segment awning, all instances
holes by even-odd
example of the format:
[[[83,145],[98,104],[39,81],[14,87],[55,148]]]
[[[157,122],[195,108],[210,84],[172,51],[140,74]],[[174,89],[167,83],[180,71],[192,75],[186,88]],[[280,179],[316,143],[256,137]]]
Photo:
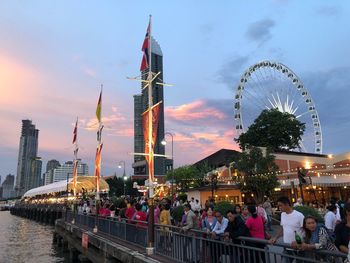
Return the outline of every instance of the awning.
[[[68,181],[65,180],[61,181],[50,184],[32,189],[26,192],[23,196],[24,197],[32,197],[38,195],[53,193],[62,192],[66,192],[67,190],[67,182]],[[84,188],[85,191],[90,192],[95,190],[96,189],[95,184],[95,177],[93,176],[78,176],[77,179],[77,193],[81,193],[83,188]],[[107,182],[102,178],[101,177],[100,184],[100,191],[107,191],[109,190],[109,186]],[[72,191],[73,189],[73,179],[69,179],[68,187],[68,191]]]
[[[319,177],[313,176],[311,177],[312,185],[318,186],[321,187],[335,187],[350,186],[350,176],[341,176],[335,175],[337,176],[332,175],[334,176],[323,176]],[[291,188],[291,181],[294,181],[294,185],[298,187],[299,181],[298,179],[287,179],[285,180],[279,180],[280,184],[281,184],[281,188]],[[307,184],[311,185],[309,178],[305,178]]]

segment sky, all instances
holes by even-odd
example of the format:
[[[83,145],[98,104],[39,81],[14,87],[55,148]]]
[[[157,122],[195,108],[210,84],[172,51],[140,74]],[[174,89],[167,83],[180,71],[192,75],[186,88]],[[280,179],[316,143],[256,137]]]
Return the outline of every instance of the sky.
[[[125,77],[138,75],[142,55],[141,48],[150,13],[152,16],[152,34],[163,50],[164,81],[174,85],[164,89],[165,130],[174,134],[174,167],[195,162],[222,148],[239,149],[234,140],[233,107],[235,91],[241,74],[250,66],[262,60],[278,61],[286,65],[296,73],[310,92],[318,112],[323,134],[323,152],[336,154],[349,151],[350,107],[348,102],[350,95],[350,48],[350,3],[346,1],[290,1],[286,0],[254,1],[198,1],[91,1],[2,0],[0,4],[0,121],[0,175],[16,174],[21,124],[21,119],[31,119],[40,131],[38,155],[43,158],[43,173],[48,160],[57,158],[61,163],[73,159],[72,134],[76,117],[79,117],[78,139],[80,148],[79,157],[88,164],[92,175],[96,143],[96,122],[95,112],[101,84],[103,84],[103,121],[106,127],[103,138],[102,175],[122,174],[122,169],[118,169],[118,163],[125,160],[127,173],[131,174],[133,143],[133,95],[140,93],[140,84]],[[171,154],[170,142],[166,147],[166,153]]]

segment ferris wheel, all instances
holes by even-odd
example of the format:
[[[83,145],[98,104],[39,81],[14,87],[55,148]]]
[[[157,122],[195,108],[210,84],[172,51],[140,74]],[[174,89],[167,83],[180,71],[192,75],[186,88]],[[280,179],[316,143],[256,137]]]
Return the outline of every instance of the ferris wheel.
[[[310,94],[296,74],[286,66],[277,62],[267,61],[263,61],[249,67],[242,75],[236,89],[234,108],[234,116],[235,128],[239,136],[241,133],[245,132],[248,128],[260,114],[262,110],[276,108],[280,111],[292,114],[300,121],[305,124],[305,131],[300,144],[300,151],[307,152],[322,153],[322,132],[318,114]]]

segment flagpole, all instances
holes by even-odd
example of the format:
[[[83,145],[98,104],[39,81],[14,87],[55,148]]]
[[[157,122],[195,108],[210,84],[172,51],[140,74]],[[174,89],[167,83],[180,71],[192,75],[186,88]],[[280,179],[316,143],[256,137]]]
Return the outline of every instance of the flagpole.
[[[153,182],[154,176],[154,157],[152,141],[153,135],[153,91],[152,78],[153,80],[152,71],[152,17],[150,14],[149,21],[149,46],[148,44],[149,50],[149,60],[148,89],[148,102],[149,106],[148,115],[148,129],[149,135],[148,133],[149,147],[149,163],[148,161],[149,171],[149,214],[148,235],[148,243],[147,254],[154,254],[154,198],[153,200],[154,192],[154,186]]]
[[[102,135],[102,131],[103,127],[102,122],[102,100],[103,84],[101,84],[101,88],[100,95],[96,111],[96,116],[98,120],[99,124],[98,128],[97,137],[98,145],[96,150],[95,163],[95,170],[96,190],[95,205],[96,211],[95,228],[94,226],[93,232],[97,233],[98,229],[98,217],[100,205],[100,183],[101,169],[101,165]]]
[[[74,162],[73,169],[74,167],[73,176],[73,187],[74,197],[76,197],[76,193],[77,175],[77,169],[78,149],[78,141],[77,137],[78,121],[78,117],[77,117],[75,129],[75,134],[74,151],[74,158],[75,156]]]

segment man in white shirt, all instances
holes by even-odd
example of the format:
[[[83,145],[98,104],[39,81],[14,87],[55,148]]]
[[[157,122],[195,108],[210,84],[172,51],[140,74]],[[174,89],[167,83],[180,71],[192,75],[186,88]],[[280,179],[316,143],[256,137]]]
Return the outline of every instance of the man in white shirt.
[[[297,232],[297,234],[301,235],[302,226],[303,226],[304,215],[301,213],[297,211],[292,208],[289,200],[288,197],[281,197],[277,200],[279,208],[282,212],[281,217],[281,221],[280,225],[282,226],[282,229],[278,232],[276,236],[270,239],[270,244],[274,244],[279,237],[283,236],[283,242],[289,244],[291,244],[294,240],[295,242],[295,232]]]
[[[217,222],[214,227],[211,233],[213,239],[219,239],[221,235],[222,236],[223,236],[226,228],[227,228],[228,223],[228,219],[222,216],[223,215],[219,212],[216,212],[215,214],[217,221]]]
[[[328,230],[334,232],[335,226],[337,222],[336,211],[337,213],[337,207],[335,205],[331,205],[327,207],[328,211],[325,216],[325,225]]]

